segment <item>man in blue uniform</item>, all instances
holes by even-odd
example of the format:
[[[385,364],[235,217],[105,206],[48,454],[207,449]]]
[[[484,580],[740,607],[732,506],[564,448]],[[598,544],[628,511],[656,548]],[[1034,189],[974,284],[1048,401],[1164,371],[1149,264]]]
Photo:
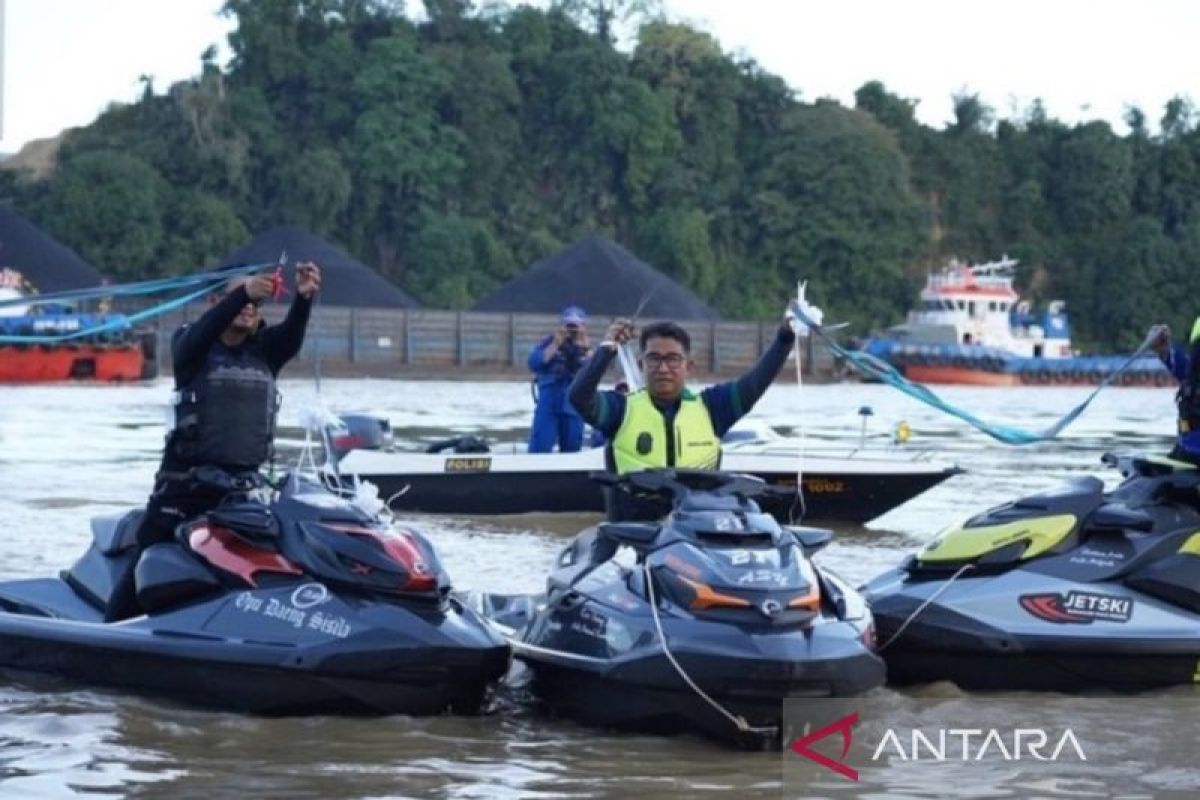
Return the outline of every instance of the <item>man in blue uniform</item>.
[[[583,420],[568,401],[568,389],[590,351],[585,312],[577,306],[570,306],[561,313],[561,325],[553,335],[546,337],[532,349],[529,358],[529,367],[534,374],[537,387],[537,400],[528,447],[530,453],[550,453],[556,445],[561,452],[575,452],[581,449],[583,434]]]
[[[1181,383],[1175,399],[1178,413],[1178,432],[1175,446],[1170,454],[1171,458],[1200,465],[1200,316],[1193,323],[1187,346],[1172,344],[1170,328],[1166,324],[1156,326],[1150,333],[1155,334],[1154,349],[1170,372]]]

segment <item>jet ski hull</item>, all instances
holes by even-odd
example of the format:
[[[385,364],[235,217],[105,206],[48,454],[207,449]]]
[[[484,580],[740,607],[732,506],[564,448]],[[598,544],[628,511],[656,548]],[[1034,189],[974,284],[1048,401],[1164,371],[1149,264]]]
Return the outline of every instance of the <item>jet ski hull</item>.
[[[798,652],[795,660],[767,660],[693,651],[672,652],[689,677],[728,713],[745,720],[750,727],[768,730],[743,731],[689,686],[657,647],[612,661],[583,659],[514,642],[514,654],[533,669],[533,690],[557,713],[589,726],[669,734],[693,733],[744,744],[771,744],[781,728],[784,701],[790,698],[858,695],[884,683],[885,669],[882,660],[864,649],[819,661]]]
[[[961,613],[941,604],[940,597],[929,604],[929,583],[918,591],[866,592],[874,614],[882,653],[887,661],[889,684],[904,685],[949,680],[963,689],[987,691],[1138,691],[1200,681],[1200,619],[1192,615],[1191,625],[1182,624],[1177,612],[1151,598],[1133,596],[1134,610],[1144,621],[1054,622],[1033,618],[1019,603],[1021,596],[1069,596],[1073,587],[1055,584],[1046,590],[980,591],[976,608],[990,607],[990,612]],[[987,579],[961,580],[941,597],[959,598],[970,595]],[[1073,589],[1096,596],[1119,596],[1122,590],[1112,586],[1083,585]],[[1006,595],[1009,601],[996,600],[997,595]]]
[[[351,603],[314,591],[313,597],[326,597],[318,607],[307,607],[296,587],[250,590],[196,604],[178,611],[107,624],[61,580],[44,579],[0,585],[0,608],[14,609],[0,613],[0,669],[57,676],[90,685],[123,689],[203,707],[268,715],[324,713],[353,714],[435,714],[450,710],[470,712],[478,709],[487,686],[506,672],[510,654],[504,641],[476,621],[474,613],[451,602],[447,608],[410,609],[387,603],[364,601]],[[37,606],[47,614],[73,613],[77,618],[23,613]]]

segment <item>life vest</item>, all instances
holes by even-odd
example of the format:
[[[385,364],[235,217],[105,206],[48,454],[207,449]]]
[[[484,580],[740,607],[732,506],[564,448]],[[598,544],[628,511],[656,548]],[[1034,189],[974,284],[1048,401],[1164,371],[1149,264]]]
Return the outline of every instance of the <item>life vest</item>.
[[[230,350],[219,345],[210,348],[204,369],[187,385],[178,389],[175,405],[175,426],[169,435],[167,447],[170,456],[188,466],[210,465],[255,469],[270,459],[278,404],[274,376],[263,356],[250,349]]]
[[[666,417],[654,404],[648,392],[642,389],[627,396],[623,420],[611,444],[612,465],[619,474],[646,469],[672,467],[699,469],[717,469],[721,454],[720,442],[716,434],[707,408],[699,396],[685,390],[671,428],[668,429]],[[668,445],[669,436],[674,445]]]

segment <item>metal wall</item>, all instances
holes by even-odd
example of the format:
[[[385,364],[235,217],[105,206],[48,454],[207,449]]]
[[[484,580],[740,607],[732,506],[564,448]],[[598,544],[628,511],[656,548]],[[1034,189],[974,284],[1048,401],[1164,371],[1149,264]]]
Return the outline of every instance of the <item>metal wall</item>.
[[[412,373],[433,374],[444,371],[448,378],[456,372],[483,373],[527,372],[526,362],[531,348],[560,324],[557,315],[520,314],[329,307],[319,305],[314,309],[299,362],[310,366],[318,355],[322,364],[364,374]],[[680,323],[692,336],[692,354],[699,372],[718,375],[742,372],[750,367],[775,336],[776,323],[686,321]],[[181,324],[201,314],[207,306],[198,305],[159,318],[159,355],[162,369],[170,370],[169,342],[172,332]],[[830,376],[836,371],[832,355],[825,346],[808,339],[803,360],[806,374],[819,377]],[[280,320],[286,312],[285,306],[267,305],[263,312],[270,323]],[[606,322],[594,321],[590,332],[594,343],[602,338]]]

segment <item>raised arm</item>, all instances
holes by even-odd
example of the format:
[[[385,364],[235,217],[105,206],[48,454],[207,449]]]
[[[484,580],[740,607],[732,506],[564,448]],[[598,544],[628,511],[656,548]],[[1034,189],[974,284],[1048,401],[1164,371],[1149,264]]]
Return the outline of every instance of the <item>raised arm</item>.
[[[251,301],[244,285],[239,285],[209,309],[193,323],[184,327],[175,335],[172,345],[173,370],[177,380],[200,368],[203,364],[210,348],[237,317],[243,307]]]
[[[598,386],[609,366],[616,356],[618,347],[631,339],[633,334],[633,326],[628,320],[618,319],[610,326],[603,342],[596,348],[572,381],[568,394],[569,401],[584,420],[611,439],[620,426],[625,410],[625,397],[616,392],[597,392]]]
[[[606,411],[607,400],[605,394],[597,391],[603,377],[616,355],[616,348],[601,345],[584,364],[571,383],[568,395],[570,402],[583,419],[597,429],[604,430],[603,422],[608,415]]]
[[[740,419],[750,411],[777,376],[787,359],[796,340],[795,334],[787,323],[780,326],[772,343],[749,371],[734,381],[718,384],[702,391],[701,395],[710,413],[716,434],[721,437]]]
[[[285,320],[278,325],[267,328],[261,334],[262,347],[271,369],[276,373],[299,352],[302,347],[307,324],[311,313],[312,301],[321,284],[321,274],[318,266],[311,262],[299,262],[296,268],[296,294]]]
[[[302,347],[307,325],[311,314],[312,300],[301,295],[297,294],[293,301],[285,318],[281,323],[265,328],[261,334],[263,352],[272,370],[277,373],[289,361],[297,355]]]
[[[1188,374],[1189,362],[1189,357],[1185,348],[1172,342],[1170,327],[1166,324],[1153,325],[1148,334],[1152,341],[1152,348],[1169,371],[1180,383],[1184,382]]]

